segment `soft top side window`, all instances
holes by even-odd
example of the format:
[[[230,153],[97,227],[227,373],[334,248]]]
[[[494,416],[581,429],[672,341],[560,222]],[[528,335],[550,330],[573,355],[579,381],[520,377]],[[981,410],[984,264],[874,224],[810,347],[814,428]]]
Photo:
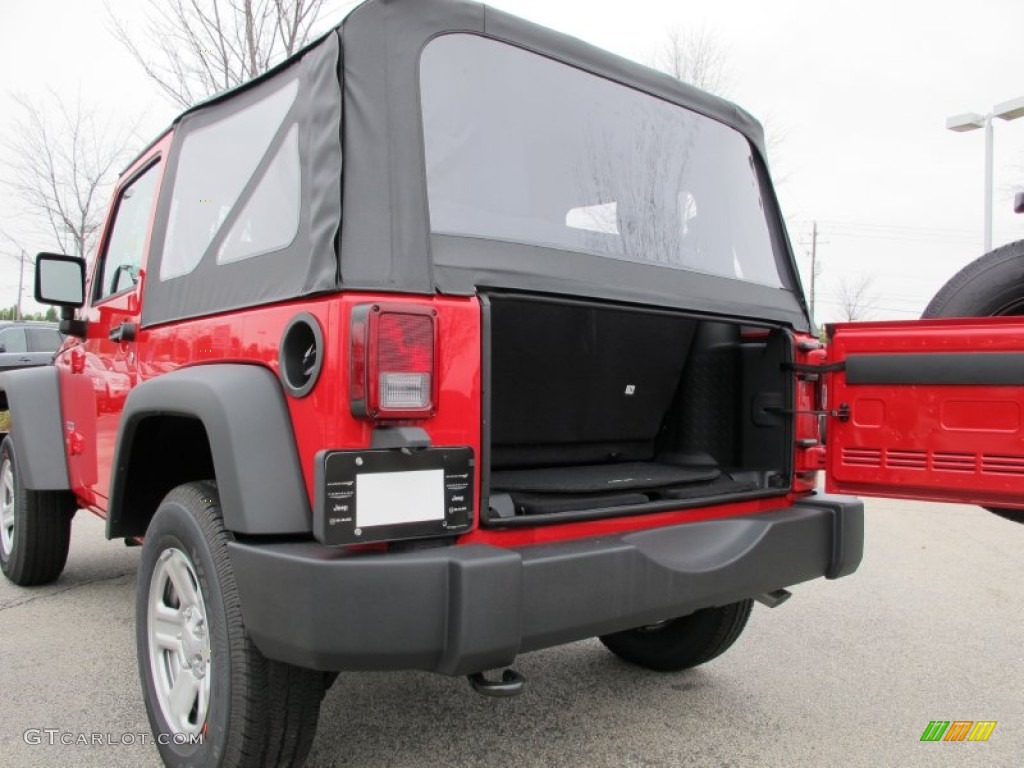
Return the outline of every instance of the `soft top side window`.
[[[196,269],[224,226],[230,227],[217,254],[218,263],[232,262],[280,249],[290,244],[298,229],[299,193],[299,170],[297,132],[290,132],[259,181],[254,178],[294,104],[299,90],[298,80],[293,79],[282,87],[243,109],[187,134],[183,140],[173,189],[159,278],[164,281],[187,275]],[[249,199],[238,217],[230,216],[243,196]]]
[[[236,92],[191,109],[176,122],[153,226],[151,258],[140,320],[144,326],[245,308],[336,289],[340,280],[336,247],[341,215],[341,125],[340,40],[332,33],[284,68],[257,79]]]

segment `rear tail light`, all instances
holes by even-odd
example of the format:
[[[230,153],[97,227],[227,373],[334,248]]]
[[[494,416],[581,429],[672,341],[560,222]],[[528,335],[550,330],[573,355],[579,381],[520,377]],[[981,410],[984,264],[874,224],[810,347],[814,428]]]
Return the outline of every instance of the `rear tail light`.
[[[350,388],[351,411],[356,417],[372,419],[416,419],[427,418],[435,413],[437,384],[436,377],[436,312],[431,309],[401,305],[375,305],[355,306],[352,315]]]

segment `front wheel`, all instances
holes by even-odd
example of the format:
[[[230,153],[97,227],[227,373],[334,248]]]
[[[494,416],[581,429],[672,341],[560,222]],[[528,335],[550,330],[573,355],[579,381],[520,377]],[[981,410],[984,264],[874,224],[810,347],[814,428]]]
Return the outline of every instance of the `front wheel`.
[[[690,615],[647,626],[603,636],[599,639],[611,651],[625,661],[656,671],[677,671],[697,666],[718,657],[732,646],[745,628],[752,609],[753,601],[749,599],[732,604],[700,610]]]
[[[8,435],[0,445],[0,569],[9,580],[21,586],[42,585],[56,580],[62,572],[68,558],[72,518],[75,511],[74,499],[68,493],[56,491],[38,491],[25,489],[13,442]]]
[[[227,549],[230,536],[223,526],[216,487],[213,483],[192,483],[177,487],[164,499],[147,529],[140,561],[136,600],[136,636],[139,667],[148,716],[161,756],[167,766],[298,766],[303,763],[312,744],[325,685],[325,675],[267,659],[255,648],[244,626],[239,599]]]

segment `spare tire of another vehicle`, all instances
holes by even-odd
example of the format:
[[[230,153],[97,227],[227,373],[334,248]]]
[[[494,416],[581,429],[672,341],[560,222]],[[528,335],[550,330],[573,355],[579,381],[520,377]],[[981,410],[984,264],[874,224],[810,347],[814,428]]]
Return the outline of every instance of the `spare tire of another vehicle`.
[[[987,253],[966,266],[953,276],[939,291],[924,310],[922,318],[978,317],[1024,315],[1024,239],[1006,245]]]
[[[924,310],[922,318],[980,317],[1024,315],[1024,239],[1006,245],[987,253],[966,266],[952,277],[939,291]],[[1024,523],[1024,510],[995,508],[988,507],[989,511],[1013,521]]]

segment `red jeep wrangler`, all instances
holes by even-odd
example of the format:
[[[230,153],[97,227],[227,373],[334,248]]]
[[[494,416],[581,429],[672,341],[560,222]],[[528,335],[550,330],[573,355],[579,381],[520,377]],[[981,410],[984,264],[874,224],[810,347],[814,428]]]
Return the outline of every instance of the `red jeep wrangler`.
[[[325,36],[262,78],[184,113],[122,176],[88,281],[82,259],[44,254],[38,258],[36,298],[62,307],[68,342],[51,366],[1,375],[0,386],[13,423],[2,447],[2,570],[18,585],[52,582],[65,566],[72,514],[81,507],[106,518],[107,537],[143,543],[137,590],[137,643],[140,674],[153,731],[182,735],[159,748],[168,765],[299,765],[310,747],[323,693],[340,670],[418,669],[468,677],[480,693],[511,696],[523,686],[513,669],[491,678],[484,671],[511,666],[519,653],[595,636],[628,662],[661,671],[693,667],[722,654],[741,634],[755,598],[777,606],[791,584],[852,574],[862,555],[863,509],[859,500],[815,492],[817,471],[827,466],[831,490],[1022,507],[1022,323],[1014,319],[879,323],[837,328],[827,352],[813,334],[792,253],[768,176],[761,129],[745,111],[663,75],[484,6],[458,0],[369,0]],[[110,397],[107,376],[131,383]]]

